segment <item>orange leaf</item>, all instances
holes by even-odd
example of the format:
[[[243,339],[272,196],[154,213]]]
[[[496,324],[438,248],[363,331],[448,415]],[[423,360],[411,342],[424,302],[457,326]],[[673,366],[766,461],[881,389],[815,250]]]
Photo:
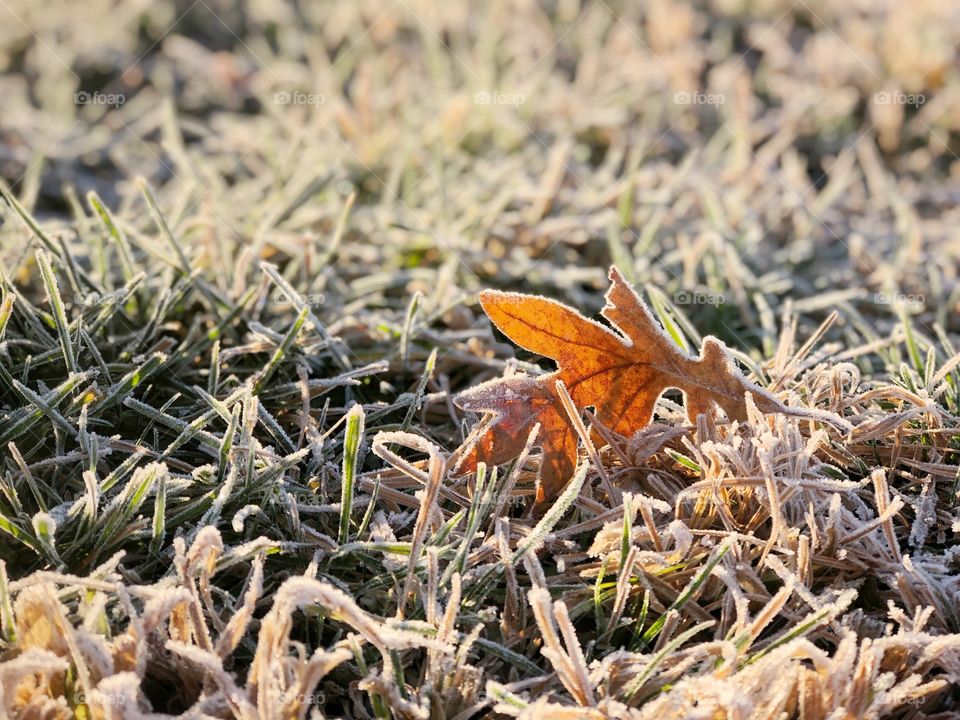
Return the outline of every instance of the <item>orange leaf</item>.
[[[608,274],[612,282],[601,314],[616,328],[612,330],[555,301],[535,296],[487,290],[480,295],[481,306],[495,325],[514,342],[527,350],[556,360],[559,369],[538,377],[520,374],[494,379],[461,393],[454,400],[460,408],[488,415],[459,451],[454,470],[459,474],[474,472],[479,461],[491,465],[505,463],[520,454],[535,424],[541,424],[535,443],[543,451],[537,499],[538,505],[555,498],[572,475],[577,462],[578,437],[557,394],[556,381],[562,380],[578,408],[593,407],[598,421],[622,435],[631,435],[650,423],[657,400],[666,389],[675,388],[682,392],[689,420],[695,423],[697,415],[721,408],[730,420],[746,420],[746,394],[750,394],[756,407],[764,413],[780,412],[845,426],[842,420],[821,411],[786,407],[769,392],[747,381],[734,364],[724,343],[713,337],[704,338],[699,357],[689,357],[664,332],[641,299],[614,266]]]

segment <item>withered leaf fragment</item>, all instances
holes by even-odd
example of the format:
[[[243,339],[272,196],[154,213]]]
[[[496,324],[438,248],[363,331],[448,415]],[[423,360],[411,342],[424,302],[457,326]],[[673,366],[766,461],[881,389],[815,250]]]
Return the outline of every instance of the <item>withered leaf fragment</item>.
[[[597,420],[621,435],[630,435],[649,424],[658,398],[669,387],[681,390],[690,422],[719,406],[731,420],[746,420],[746,393],[763,413],[779,412],[828,422],[844,427],[843,420],[817,410],[787,407],[767,391],[747,381],[734,364],[724,343],[713,337],[704,337],[698,358],[686,355],[658,324],[642,300],[614,266],[608,274],[612,282],[601,314],[616,328],[616,332],[558,302],[537,296],[488,290],[480,294],[481,306],[494,324],[517,345],[558,362],[556,371],[536,377],[520,373],[488,381],[458,395],[454,400],[461,409],[488,414],[457,453],[454,471],[459,474],[474,472],[481,461],[489,465],[505,463],[520,454],[535,423],[541,425],[535,444],[543,450],[537,501],[538,505],[555,498],[573,473],[577,462],[578,437],[557,394],[556,383],[561,379],[578,408],[594,407]]]

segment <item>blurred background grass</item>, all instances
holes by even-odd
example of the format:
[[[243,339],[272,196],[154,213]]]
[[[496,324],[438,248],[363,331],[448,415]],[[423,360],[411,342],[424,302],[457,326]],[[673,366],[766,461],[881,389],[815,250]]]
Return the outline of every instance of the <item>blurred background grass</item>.
[[[333,264],[309,266],[319,293],[330,283],[345,303],[366,293],[427,290],[430,308],[452,307],[468,292],[488,284],[547,290],[588,310],[597,308],[606,266],[616,260],[636,283],[653,283],[672,297],[681,290],[722,293],[725,303],[685,302],[709,329],[754,347],[763,304],[778,312],[783,297],[812,312],[840,305],[854,313],[890,317],[890,298],[903,298],[925,320],[958,330],[957,145],[960,104],[957,63],[960,10],[950,2],[673,2],[529,2],[449,3],[407,0],[340,3],[220,2],[1,2],[0,7],[0,174],[40,216],[68,219],[78,197],[93,188],[134,227],[146,214],[130,179],[141,174],[155,187],[178,232],[202,249],[201,261],[225,282],[243,247],[259,255],[326,256],[325,245],[350,193],[358,196]],[[22,229],[7,223],[3,229],[3,263],[11,270],[23,262]],[[857,334],[877,327],[874,317]]]
[[[927,388],[946,388],[922,412],[958,412],[955,348],[960,341],[960,245],[957,200],[960,195],[960,7],[950,2],[677,2],[449,2],[414,0],[298,3],[0,0],[0,178],[20,202],[0,204],[0,274],[17,303],[0,308],[2,418],[4,488],[19,487],[23,507],[0,506],[23,544],[0,543],[0,558],[16,583],[40,568],[99,573],[131,584],[170,583],[175,539],[229,545],[216,585],[231,613],[251,579],[237,569],[268,558],[264,600],[289,576],[316,574],[352,592],[367,611],[390,617],[404,563],[389,548],[406,544],[414,521],[409,477],[387,470],[383,498],[366,441],[378,430],[411,429],[451,451],[467,427],[450,403],[451,392],[500,373],[513,350],[497,342],[473,298],[488,286],[544,293],[592,314],[601,307],[608,265],[615,262],[691,340],[712,332],[741,352],[762,383],[772,368],[797,376],[823,359],[857,362],[867,400],[849,368],[805,376],[807,397],[854,396],[852,412],[878,424],[857,447],[829,446],[827,458],[850,460],[849,522],[860,523],[887,495],[860,486],[876,463],[888,468],[919,518],[940,493],[943,503],[917,539],[947,608],[957,593],[950,549],[957,486],[918,481],[907,461],[930,460],[928,481],[954,461],[926,453],[955,451],[952,431],[917,421]],[[548,582],[565,594],[590,658],[613,662],[622,637],[602,630],[617,582],[592,587],[584,556],[602,522],[581,507],[550,550],[576,557],[547,563]],[[547,671],[536,627],[523,604],[516,626],[492,620],[516,586],[473,584],[458,623],[462,630],[486,623],[479,663],[500,683]],[[852,623],[859,641],[884,622],[888,598],[913,611],[916,576],[886,563],[850,529],[850,552],[877,559],[851,581],[841,548],[812,546],[824,556],[808,583],[834,591],[869,578]],[[341,423],[356,400],[366,414],[366,438],[354,438],[362,476],[349,551],[335,543],[347,444]],[[446,499],[437,546],[474,572],[490,560],[457,523],[473,508]],[[663,567],[660,614],[713,555],[707,534]],[[162,652],[173,670],[143,680],[153,707],[186,708],[169,688],[198,681]],[[681,454],[637,475],[669,478],[661,499],[673,503],[699,466]],[[341,641],[341,624],[310,618],[295,631],[310,649]],[[329,682],[331,713],[353,706],[337,688],[366,678],[370,653]],[[834,309],[839,313],[824,342],[795,367],[781,364]],[[507,516],[505,543],[526,537],[521,497],[511,497]],[[69,380],[64,338],[76,336],[76,359],[100,377]],[[58,317],[41,271],[56,277],[68,311]],[[737,506],[751,528],[762,504],[750,490]],[[649,647],[628,637],[635,654],[622,661],[635,675]],[[247,635],[233,660],[245,669],[257,648]],[[933,620],[938,632],[957,632],[955,617],[942,611]],[[811,519],[810,537],[821,538],[834,510]],[[804,438],[775,427],[791,458]],[[41,405],[64,384],[62,416]],[[822,486],[842,471],[810,461]],[[910,421],[911,455],[901,462],[901,427]],[[282,284],[294,287],[313,315],[308,319]],[[758,578],[753,603],[775,601]],[[712,577],[711,602],[723,603],[725,588]],[[903,389],[923,398],[902,414]],[[840,635],[823,632],[817,642],[836,650]],[[40,244],[50,250],[51,270],[34,253]],[[793,597],[790,623],[808,610]],[[243,384],[258,377],[256,404]],[[708,532],[730,529],[711,516]]]

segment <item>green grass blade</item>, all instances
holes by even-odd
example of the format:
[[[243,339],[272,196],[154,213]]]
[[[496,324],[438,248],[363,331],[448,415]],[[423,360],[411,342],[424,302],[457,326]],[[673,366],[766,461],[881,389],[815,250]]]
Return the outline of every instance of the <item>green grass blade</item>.
[[[364,414],[362,406],[358,403],[353,406],[347,414],[343,458],[341,486],[340,516],[338,542],[342,545],[349,541],[350,522],[360,445],[364,434]]]
[[[49,302],[53,311],[53,315],[62,351],[67,369],[71,372],[79,372],[72,342],[69,331],[69,324],[66,317],[65,309],[61,295],[47,255],[43,250],[37,250],[36,257]]]

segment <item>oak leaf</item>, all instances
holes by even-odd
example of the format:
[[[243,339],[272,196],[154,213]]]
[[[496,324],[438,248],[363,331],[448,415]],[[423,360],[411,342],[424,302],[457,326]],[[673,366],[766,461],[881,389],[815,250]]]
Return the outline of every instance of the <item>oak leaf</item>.
[[[721,408],[729,419],[743,421],[747,417],[746,394],[761,412],[792,414],[844,426],[843,421],[829,413],[786,406],[767,391],[747,381],[735,365],[724,343],[713,337],[704,337],[699,357],[688,357],[660,327],[642,300],[614,266],[608,274],[612,283],[605,297],[607,303],[600,313],[612,324],[613,330],[558,302],[542,297],[488,290],[479,294],[482,307],[493,323],[518,346],[557,361],[556,371],[536,377],[521,373],[494,379],[460,393],[454,400],[464,410],[487,414],[457,453],[453,472],[460,474],[474,472],[480,462],[496,466],[520,455],[535,424],[541,424],[534,444],[543,451],[536,499],[538,506],[556,497],[574,472],[578,455],[578,435],[558,395],[557,384],[561,380],[577,408],[593,407],[597,420],[621,435],[630,436],[650,423],[657,400],[670,387],[682,391],[688,418],[695,423],[697,415]]]

